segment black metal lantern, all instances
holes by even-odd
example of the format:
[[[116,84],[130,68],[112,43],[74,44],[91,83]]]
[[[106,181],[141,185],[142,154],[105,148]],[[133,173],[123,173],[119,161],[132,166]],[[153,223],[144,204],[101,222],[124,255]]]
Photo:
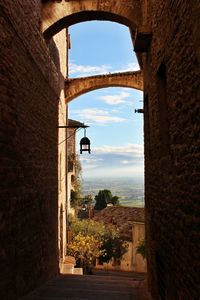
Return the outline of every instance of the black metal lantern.
[[[84,136],[80,141],[80,153],[81,155],[83,151],[86,152],[91,153],[90,145],[90,141],[89,138],[86,137],[86,130],[84,127]]]

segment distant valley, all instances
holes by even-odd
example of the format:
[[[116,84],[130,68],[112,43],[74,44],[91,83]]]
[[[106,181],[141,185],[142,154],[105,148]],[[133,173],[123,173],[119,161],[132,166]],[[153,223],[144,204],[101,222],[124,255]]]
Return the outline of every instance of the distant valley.
[[[111,191],[113,196],[117,196],[119,197],[120,205],[125,206],[136,207],[143,207],[144,205],[144,184],[143,180],[138,179],[126,178],[97,178],[93,179],[84,179],[82,183],[84,196],[89,194],[93,196],[97,195],[99,190],[107,189]]]

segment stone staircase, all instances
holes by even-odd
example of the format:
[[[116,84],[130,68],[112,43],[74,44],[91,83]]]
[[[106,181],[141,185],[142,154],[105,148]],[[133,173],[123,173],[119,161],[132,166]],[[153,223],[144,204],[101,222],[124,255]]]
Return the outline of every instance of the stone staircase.
[[[45,285],[35,290],[20,300],[149,300],[151,299],[148,294],[146,290],[146,281],[140,278],[139,280],[132,277],[120,275],[120,273],[116,274],[108,275],[86,275],[82,276],[78,275],[62,275],[58,278],[49,282]]]
[[[68,274],[83,275],[83,270],[84,269],[80,268],[75,267],[76,262],[74,257],[70,256],[66,256],[61,266],[60,270],[61,274]]]

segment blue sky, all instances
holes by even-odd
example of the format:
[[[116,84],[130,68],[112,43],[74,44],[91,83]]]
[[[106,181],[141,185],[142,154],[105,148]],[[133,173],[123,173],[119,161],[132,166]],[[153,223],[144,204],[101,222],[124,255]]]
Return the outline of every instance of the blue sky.
[[[87,135],[90,139],[92,152],[90,155],[85,153],[80,156],[83,172],[83,179],[89,177],[126,177],[139,178],[143,177],[144,170],[143,161],[143,115],[134,113],[134,110],[143,106],[142,100],[143,96],[142,92],[128,88],[122,88],[116,87],[96,90],[83,95],[75,99],[69,103],[69,118],[83,122],[90,126],[87,130]],[[71,48],[69,51],[69,77],[89,76],[99,74],[106,74],[115,72],[132,71],[139,69],[133,48],[128,27],[112,22],[93,21],[76,24],[68,29],[71,36]],[[77,151],[79,148],[79,141],[84,133],[82,129],[77,135]]]

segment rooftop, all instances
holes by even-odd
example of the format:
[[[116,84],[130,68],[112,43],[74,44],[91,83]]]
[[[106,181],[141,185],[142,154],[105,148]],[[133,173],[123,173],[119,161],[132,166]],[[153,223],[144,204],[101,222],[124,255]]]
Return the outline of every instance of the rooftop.
[[[112,224],[117,226],[120,232],[121,237],[125,240],[132,240],[132,227],[134,222],[140,222],[144,223],[145,219],[144,212],[144,208],[132,207],[118,207],[112,206],[114,207],[107,207],[104,209],[95,213],[93,220],[98,221],[102,221],[107,224]]]

